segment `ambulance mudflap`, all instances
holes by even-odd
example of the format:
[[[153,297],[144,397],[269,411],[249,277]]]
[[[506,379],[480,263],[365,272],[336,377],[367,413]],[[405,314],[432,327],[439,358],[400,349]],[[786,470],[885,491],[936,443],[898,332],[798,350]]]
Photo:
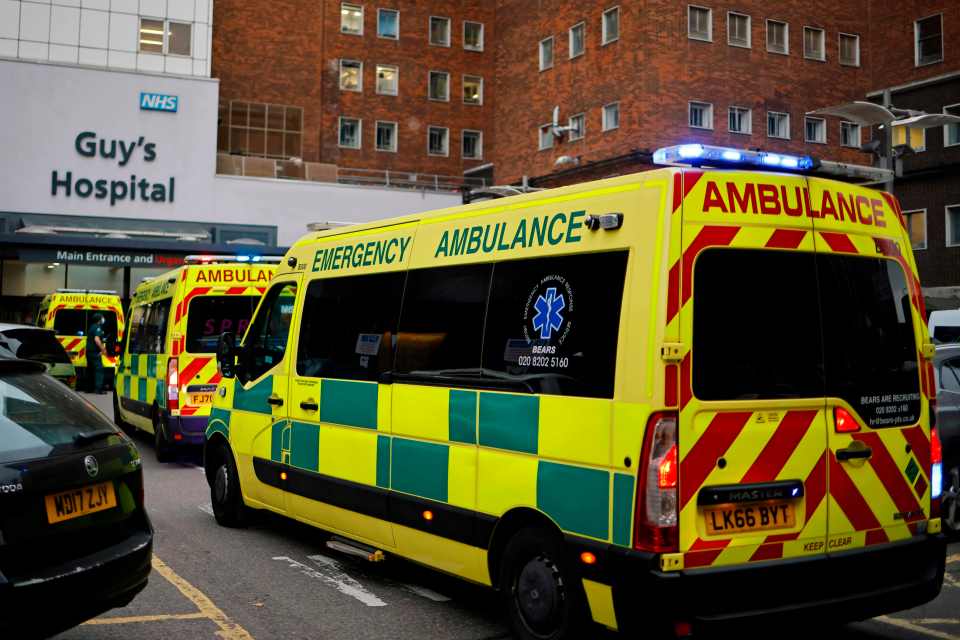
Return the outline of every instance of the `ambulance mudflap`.
[[[682,224],[667,326],[678,334],[683,354],[677,365],[677,491],[678,547],[685,570],[749,565],[785,559],[817,559],[844,552],[878,548],[926,534],[930,510],[931,451],[928,401],[933,394],[928,362],[923,355],[923,302],[896,201],[877,192],[797,176],[685,171],[680,180]]]

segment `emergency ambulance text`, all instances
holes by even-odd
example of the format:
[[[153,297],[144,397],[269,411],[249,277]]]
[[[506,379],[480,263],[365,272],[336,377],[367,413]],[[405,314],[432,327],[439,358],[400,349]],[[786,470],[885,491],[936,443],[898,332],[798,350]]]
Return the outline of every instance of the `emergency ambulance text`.
[[[583,226],[582,218],[586,216],[586,211],[575,211],[568,214],[560,212],[553,215],[519,220],[515,229],[508,229],[508,222],[500,222],[493,225],[477,225],[449,231],[444,231],[436,249],[434,257],[468,255],[481,251],[488,254],[497,251],[507,251],[519,248],[543,247],[547,244],[573,243],[581,241],[580,230]]]

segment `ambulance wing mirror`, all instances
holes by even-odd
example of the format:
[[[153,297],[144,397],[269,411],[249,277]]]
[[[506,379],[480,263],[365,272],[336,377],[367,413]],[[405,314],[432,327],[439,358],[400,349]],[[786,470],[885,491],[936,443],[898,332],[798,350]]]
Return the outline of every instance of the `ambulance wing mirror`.
[[[235,335],[231,332],[225,332],[220,335],[217,346],[216,354],[218,370],[220,374],[223,378],[233,378],[235,374],[236,348]]]

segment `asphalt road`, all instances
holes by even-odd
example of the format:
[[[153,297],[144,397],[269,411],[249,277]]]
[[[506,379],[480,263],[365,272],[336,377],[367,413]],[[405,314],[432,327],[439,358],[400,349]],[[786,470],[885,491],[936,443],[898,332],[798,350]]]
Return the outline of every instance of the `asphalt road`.
[[[295,639],[445,639],[480,640],[510,637],[502,620],[496,596],[491,592],[395,559],[374,565],[329,550],[320,531],[276,517],[268,517],[244,530],[220,528],[210,513],[208,488],[202,472],[199,452],[185,452],[176,463],[157,464],[148,436],[137,440],[143,455],[147,507],[156,530],[154,570],[147,588],[126,608],[118,609],[56,637],[61,640],[156,639],[208,639],[238,640]],[[924,607],[837,629],[801,631],[795,635],[855,639],[927,639],[960,640],[960,544],[950,546],[947,582],[939,598]],[[110,395],[88,397],[110,416]],[[757,629],[757,636],[785,636],[784,630]],[[599,629],[591,638],[617,638]]]

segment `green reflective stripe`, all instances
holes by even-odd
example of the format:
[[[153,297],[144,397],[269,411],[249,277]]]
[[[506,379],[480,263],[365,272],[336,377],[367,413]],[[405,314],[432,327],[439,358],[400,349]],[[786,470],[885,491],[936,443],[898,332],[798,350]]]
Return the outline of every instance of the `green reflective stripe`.
[[[538,454],[539,400],[537,396],[506,394],[487,392],[481,392],[479,403],[479,445],[534,454]]]
[[[377,471],[376,482],[378,487],[385,488],[390,488],[390,437],[380,435],[377,441]]]
[[[273,388],[273,380],[272,376],[267,376],[249,389],[244,389],[243,385],[238,381],[235,385],[233,403],[233,409],[265,414],[272,414],[271,405],[267,402],[267,398],[271,395]]]
[[[284,422],[273,423],[271,427],[271,460],[275,462],[282,463],[283,461],[283,438],[285,426],[286,426]]]
[[[630,546],[630,534],[634,500],[634,478],[630,475],[615,473],[614,478],[613,503],[613,544],[625,546]]]
[[[165,386],[165,381],[161,379],[157,379],[155,382],[156,386],[156,395],[155,397],[158,404],[161,408],[166,409],[167,407],[167,396]]]
[[[477,406],[477,392],[471,391],[451,390],[449,394],[449,407],[448,411],[449,421],[449,440],[451,441],[476,444]]]
[[[123,397],[130,398],[131,396],[131,376],[126,374],[123,378],[123,394],[122,392]]]
[[[393,437],[391,453],[391,489],[443,502],[448,500],[448,459],[449,447],[445,445],[409,440]]]
[[[337,424],[375,429],[377,426],[378,384],[372,383],[323,379],[321,383],[320,414],[320,421]]]
[[[213,407],[211,411],[206,431],[206,438],[208,439],[215,433],[219,432],[229,439],[230,411],[221,408]]]
[[[157,377],[157,354],[148,354],[146,361],[146,377]]]
[[[142,377],[137,379],[137,400],[141,402],[147,402],[147,379]]]
[[[316,472],[319,468],[319,425],[294,421],[291,425],[291,447],[290,462],[292,466]]]
[[[561,464],[541,460],[538,467],[537,490],[537,506],[555,520],[563,530],[600,539],[608,539],[609,472]]]
[[[129,359],[130,357],[129,375],[136,376],[140,375],[139,370],[139,354],[130,354]]]

